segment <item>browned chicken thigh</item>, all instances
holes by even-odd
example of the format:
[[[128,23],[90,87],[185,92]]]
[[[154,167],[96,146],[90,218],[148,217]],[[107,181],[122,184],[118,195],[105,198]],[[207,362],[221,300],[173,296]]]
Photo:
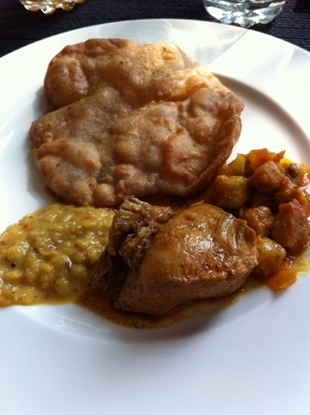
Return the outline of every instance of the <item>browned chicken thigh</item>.
[[[225,296],[239,289],[257,263],[256,233],[247,226],[245,221],[235,218],[217,207],[205,204],[196,204],[175,215],[167,208],[152,206],[133,198],[128,198],[116,215],[110,231],[109,242],[93,278],[102,283],[112,294],[114,306],[122,310],[160,315],[185,302],[196,299]]]

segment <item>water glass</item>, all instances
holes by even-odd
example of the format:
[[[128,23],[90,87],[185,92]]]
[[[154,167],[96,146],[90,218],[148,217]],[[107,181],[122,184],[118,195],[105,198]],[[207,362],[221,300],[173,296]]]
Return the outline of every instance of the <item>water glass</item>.
[[[204,5],[208,13],[213,17],[223,23],[230,24],[236,24],[242,27],[250,27],[256,24],[266,24],[273,20],[282,10],[286,0],[203,0]]]
[[[76,3],[82,3],[86,0],[20,0],[20,1],[28,11],[36,11],[40,10],[44,13],[46,14],[50,14],[54,12],[57,8],[61,8],[66,11],[70,10],[74,7]]]

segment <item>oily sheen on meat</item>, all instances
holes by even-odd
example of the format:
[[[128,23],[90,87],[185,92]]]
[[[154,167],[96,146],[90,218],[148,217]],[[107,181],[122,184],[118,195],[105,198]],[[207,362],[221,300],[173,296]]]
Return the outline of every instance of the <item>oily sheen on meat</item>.
[[[245,221],[238,219],[214,206],[205,204],[196,204],[176,214],[169,208],[153,206],[133,198],[127,198],[115,216],[110,230],[108,244],[93,275],[94,282],[110,293],[115,308],[127,311],[145,313],[153,315],[162,315],[182,303],[192,300],[225,296],[239,289],[258,262],[255,232],[247,226]]]
[[[91,205],[99,207],[117,206],[130,194],[140,198],[159,194],[174,195],[186,197],[199,193],[213,178],[218,168],[226,161],[239,137],[241,129],[240,115],[244,104],[213,75],[192,59],[176,46],[171,44],[154,44],[140,45],[128,40],[118,39],[92,39],[85,42],[66,47],[53,58],[47,70],[44,86],[45,94],[53,109],[57,109],[41,117],[32,124],[30,132],[32,153],[37,167],[47,186],[51,188],[58,197],[76,205]]]

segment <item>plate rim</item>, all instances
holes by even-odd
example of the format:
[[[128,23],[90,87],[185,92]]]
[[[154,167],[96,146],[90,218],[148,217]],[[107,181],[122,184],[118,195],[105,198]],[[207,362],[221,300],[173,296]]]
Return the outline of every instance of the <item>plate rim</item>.
[[[30,47],[35,49],[38,43],[47,41],[52,41],[56,37],[61,38],[66,34],[70,34],[74,35],[76,32],[83,31],[87,32],[87,30],[97,27],[99,28],[109,25],[122,24],[130,22],[131,24],[143,21],[147,22],[151,20],[154,21],[171,21],[176,22],[180,21],[185,22],[197,22],[209,25],[223,26],[222,24],[214,22],[209,22],[197,20],[179,19],[132,19],[134,20],[129,20],[117,22],[104,23],[96,25],[87,26],[82,28],[76,29],[71,30],[67,32],[60,33],[32,43],[14,51],[0,58],[0,71],[1,69],[2,61],[12,59],[10,58],[14,53],[14,60],[16,54],[20,53],[24,53],[28,52]],[[57,344],[57,347],[60,347],[62,337],[65,335],[65,341],[71,346],[74,342],[74,336],[69,336],[56,330],[56,331],[46,327],[42,329],[42,336],[46,335],[47,339],[52,339],[55,335],[55,340]],[[240,30],[249,33],[249,32],[260,38],[263,37],[271,37],[278,42],[290,45],[294,48],[306,53],[307,57],[310,58],[310,53],[307,51],[299,47],[282,40],[263,33],[252,31],[250,29],[246,29],[235,27],[238,32]],[[86,338],[79,339],[79,343],[85,352],[87,352],[87,346],[91,349],[96,346]],[[186,338],[179,341],[182,346],[187,347],[189,342],[191,344],[191,338]],[[12,320],[17,324],[20,313],[17,309],[15,309],[13,318]],[[3,329],[6,330],[10,330],[10,325],[5,320],[1,329],[0,327],[0,333]],[[34,332],[37,323],[32,321],[29,325],[30,327],[30,333]],[[106,344],[99,344],[98,347],[99,351],[106,350],[107,346]],[[128,349],[131,350],[133,346],[139,344],[138,335],[137,338],[133,343]],[[224,411],[226,410],[222,408],[223,414],[232,414],[233,412]],[[209,341],[213,341],[208,334],[208,333],[204,335]],[[44,341],[40,337],[39,341],[39,345],[42,346]],[[17,333],[14,332],[14,340],[18,339]],[[28,338],[27,343],[27,347],[30,347],[31,343]],[[69,347],[65,346],[64,348],[68,354],[69,352]],[[32,415],[39,414],[39,412],[34,412],[30,410]],[[13,412],[7,412],[6,415],[13,415]],[[30,355],[29,351],[26,351],[27,356]],[[255,314],[255,318],[257,319],[260,317]],[[11,384],[8,386],[13,386],[13,383],[8,382]],[[2,118],[0,110],[0,121]],[[9,347],[9,343],[6,343],[6,346]],[[78,412],[79,415],[85,412]],[[299,125],[299,121],[298,124],[302,129],[304,127]],[[274,101],[278,104],[278,100]],[[0,321],[4,319],[0,317]],[[232,340],[236,342],[236,338]],[[118,412],[111,411],[116,414]],[[310,59],[309,60],[309,68],[310,66]],[[221,407],[218,407],[219,412]],[[15,411],[14,415],[18,413]],[[199,334],[198,337],[201,341]],[[4,314],[10,314],[9,312]],[[197,347],[200,348],[199,344]],[[143,361],[144,365],[146,363]],[[98,412],[100,412],[100,407]],[[25,415],[28,413],[26,411]]]

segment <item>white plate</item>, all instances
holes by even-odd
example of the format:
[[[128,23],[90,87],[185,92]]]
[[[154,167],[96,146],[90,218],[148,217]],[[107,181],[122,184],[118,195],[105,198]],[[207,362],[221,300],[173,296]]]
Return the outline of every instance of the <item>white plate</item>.
[[[310,277],[300,277],[298,283],[279,296],[264,288],[242,297],[236,305],[212,317],[188,321],[167,329],[139,331],[116,326],[75,305],[28,307],[14,307],[0,310],[0,413],[6,415],[80,415],[143,415],[174,414],[270,415],[305,415],[310,413]],[[256,32],[223,25],[183,20],[150,20],[114,23],[86,28],[59,35],[31,45],[0,59],[0,187],[1,201],[0,230],[48,201],[43,185],[31,163],[27,134],[30,124],[43,110],[42,83],[48,61],[66,44],[79,42],[92,37],[124,37],[140,42],[174,42],[215,73],[244,100],[246,108],[243,114],[243,131],[234,153],[265,147],[275,151],[286,149],[290,158],[310,164],[310,79],[310,54],[292,45]]]

